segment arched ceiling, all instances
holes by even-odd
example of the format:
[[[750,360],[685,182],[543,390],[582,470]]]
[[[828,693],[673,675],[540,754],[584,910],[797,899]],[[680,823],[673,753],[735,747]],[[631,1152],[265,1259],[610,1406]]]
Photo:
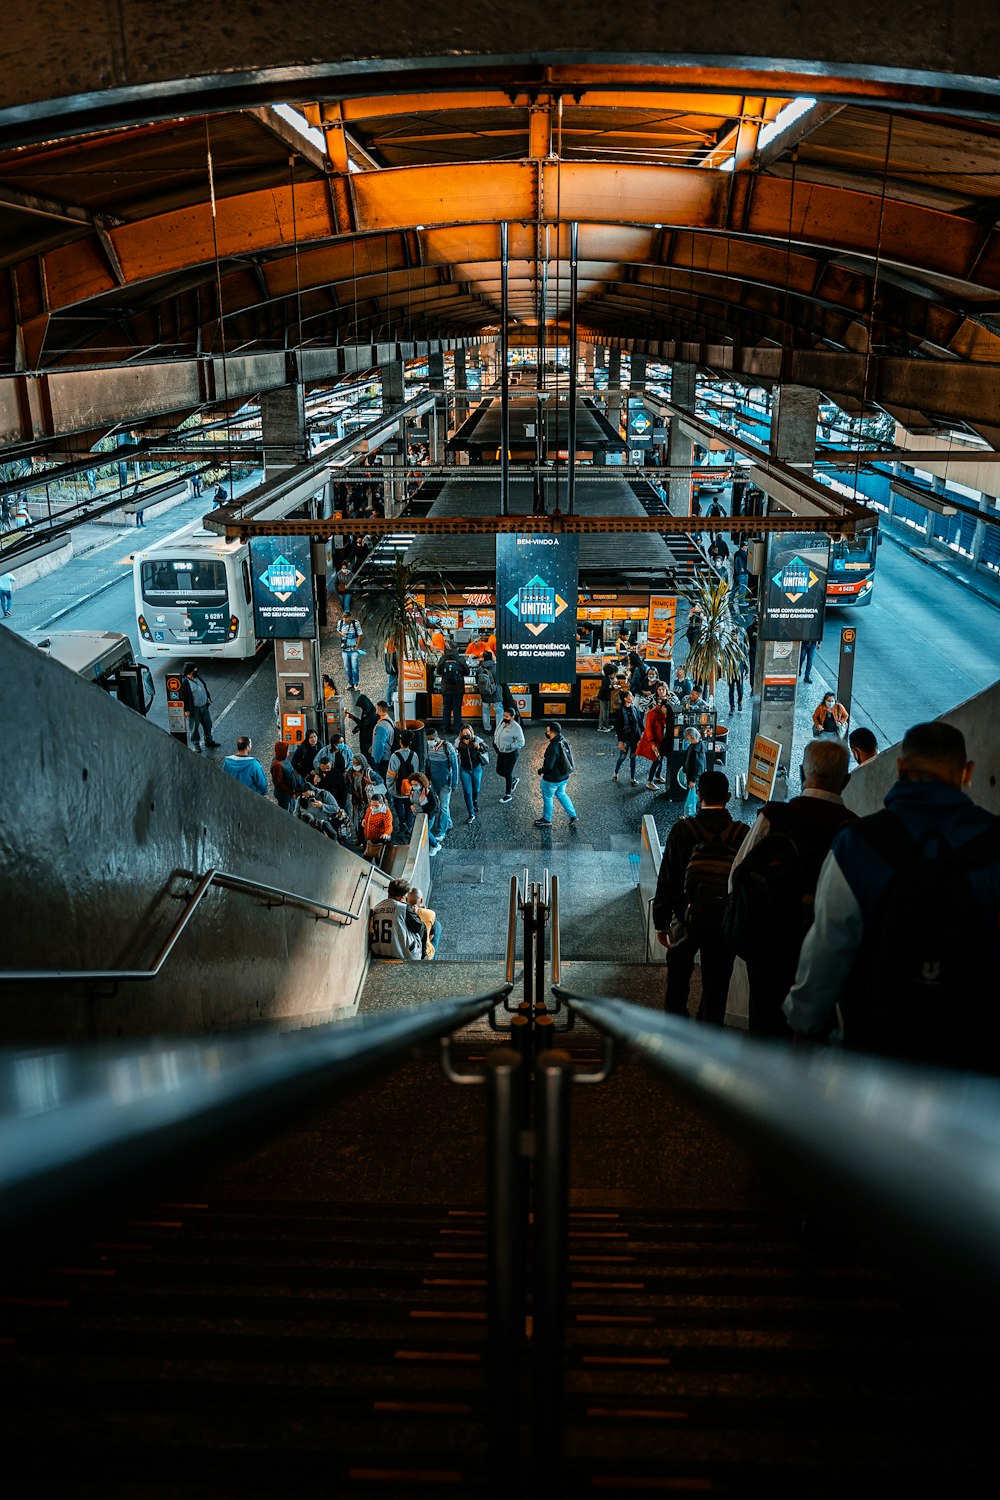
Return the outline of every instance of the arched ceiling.
[[[847,406],[876,401],[917,427],[966,422],[993,440],[1000,422],[1000,25],[993,7],[970,1],[812,13],[768,0],[753,10],[722,4],[699,16],[641,3],[626,15],[577,7],[510,5],[485,15],[444,4],[419,17],[394,1],[347,17],[315,4],[211,3],[185,9],[151,0],[106,0],[81,13],[66,3],[14,3],[6,27],[0,127],[0,442],[30,441],[86,428],[86,413],[127,401],[142,370],[142,411],[188,410],[209,363],[241,361],[247,390],[323,367],[323,352],[398,345],[410,349],[495,338],[500,315],[500,223],[509,226],[511,339],[531,343],[540,318],[552,343],[568,327],[570,223],[579,224],[577,319],[580,337],[757,378],[813,382]],[[533,53],[512,56],[510,40],[524,37]],[[64,401],[71,371],[78,397]]]

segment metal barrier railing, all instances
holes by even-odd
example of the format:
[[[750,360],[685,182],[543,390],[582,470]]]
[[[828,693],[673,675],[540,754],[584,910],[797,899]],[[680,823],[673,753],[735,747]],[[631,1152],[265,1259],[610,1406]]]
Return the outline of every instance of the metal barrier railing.
[[[109,982],[150,981],[158,976],[208,891],[213,885],[237,891],[267,896],[267,908],[292,905],[311,912],[319,920],[344,919],[336,925],[349,926],[364,914],[364,906],[375,871],[370,865],[365,873],[357,878],[362,885],[361,899],[357,910],[350,910],[256,880],[212,868],[197,878],[195,889],[184,900],[184,908],[171,928],[150,965],[146,968],[120,969],[0,969],[0,983],[100,981]]]

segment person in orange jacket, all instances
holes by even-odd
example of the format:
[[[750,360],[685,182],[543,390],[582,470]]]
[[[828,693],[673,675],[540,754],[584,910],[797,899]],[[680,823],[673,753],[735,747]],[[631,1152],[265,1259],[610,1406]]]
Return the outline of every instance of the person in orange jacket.
[[[834,692],[830,691],[826,693],[814,712],[812,717],[814,737],[826,734],[835,734],[843,739],[849,720],[848,710],[837,700]]]

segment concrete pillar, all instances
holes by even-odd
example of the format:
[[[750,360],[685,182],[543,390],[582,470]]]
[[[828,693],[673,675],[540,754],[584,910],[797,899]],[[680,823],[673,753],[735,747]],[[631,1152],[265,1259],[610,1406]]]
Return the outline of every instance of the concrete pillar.
[[[265,477],[270,477],[272,472],[304,461],[308,455],[304,402],[304,387],[299,383],[263,393],[260,400],[263,445],[265,461]]]
[[[428,354],[428,379],[429,387],[433,390],[444,390],[444,354],[441,350]]]
[[[383,411],[388,411],[403,404],[404,399],[404,376],[403,365],[401,361],[394,361],[380,367]]]
[[[584,357],[585,379],[586,384],[592,386],[595,366],[595,345],[587,343],[584,347]]]
[[[820,393],[814,389],[793,385],[782,385],[777,389],[772,402],[770,450],[772,456],[788,463],[811,462],[815,456]]]
[[[693,363],[675,360],[671,364],[671,385],[670,398],[672,403],[693,412],[695,408],[696,378],[696,367]]]
[[[695,403],[696,368],[694,364],[675,360],[671,367],[671,402],[693,412]],[[693,459],[693,443],[689,435],[683,431],[677,417],[671,417],[669,427],[667,461],[669,465],[690,469]],[[668,506],[672,515],[686,515],[691,513],[692,478],[690,473],[670,475],[668,486]]]
[[[463,346],[455,350],[454,365],[454,375],[456,391],[464,391],[467,383],[468,366],[467,351]],[[467,396],[457,394],[455,399],[456,403],[456,426],[460,427],[466,419],[469,409],[469,401]]]
[[[633,393],[642,393],[645,389],[647,364],[647,355],[633,352],[630,358],[630,388]]]
[[[620,428],[621,418],[622,397],[621,390],[621,350],[613,349],[608,352],[608,386],[607,411],[608,420],[615,429]]]
[[[791,776],[795,711],[795,687],[798,681],[801,646],[800,642],[784,643],[758,640],[754,673],[751,727],[751,756],[754,738],[758,733],[780,744],[779,774],[784,767],[785,778],[776,777],[774,800],[784,800],[789,792],[778,787],[787,788]],[[767,678],[791,678],[791,691],[786,701],[765,701]],[[777,657],[777,650],[784,650],[791,654]]]

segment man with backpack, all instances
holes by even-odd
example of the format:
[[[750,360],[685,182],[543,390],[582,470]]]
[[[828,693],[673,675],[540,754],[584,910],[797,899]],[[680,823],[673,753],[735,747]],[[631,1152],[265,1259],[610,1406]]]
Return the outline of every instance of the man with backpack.
[[[698,1019],[724,1026],[728,992],[735,955],[722,933],[730,873],[737,851],[749,831],[747,824],[733,820],[727,809],[731,789],[724,772],[706,771],[698,779],[698,814],[681,818],[670,831],[659,872],[652,912],[658,940],[667,950],[667,981],[665,1007],[669,1014],[687,1015],[689,989],[696,955],[701,954],[702,996]]]
[[[997,1000],[997,975],[1000,970],[1000,819],[974,804],[965,791],[974,773],[961,732],[937,721],[908,729],[897,757],[898,782],[886,793],[884,810],[850,824],[838,834],[822,869],[816,892],[814,922],[804,941],[795,980],[784,1006],[785,1019],[796,1034],[816,1041],[829,1035],[839,1006],[844,1046],[913,1061],[1000,1074],[1000,1005]]]
[[[383,784],[387,785],[387,776],[390,757],[399,747],[399,732],[392,718],[388,703],[381,699],[376,705],[377,719],[372,740],[372,748],[371,757],[373,768]]]
[[[449,647],[437,665],[436,671],[441,687],[443,707],[443,733],[457,732],[461,728],[462,708],[462,700],[464,692],[465,670],[464,661],[458,654],[454,647]]]
[[[575,769],[575,761],[571,747],[562,735],[559,725],[550,721],[545,727],[546,745],[542,765],[537,772],[540,777],[543,806],[543,816],[535,822],[534,827],[547,828],[552,826],[553,802],[557,799],[566,810],[572,828],[578,821],[576,810],[566,790],[568,778]]]
[[[734,859],[724,929],[727,940],[746,963],[749,986],[749,1030],[752,1035],[788,1039],[788,1030],[781,1007],[794,978],[803,939],[812,922],[813,906],[820,869],[839,830],[856,819],[840,795],[848,780],[848,750],[843,741],[815,740],[806,744],[802,764],[802,794],[785,803],[767,802]]]
[[[394,814],[395,825],[404,842],[409,838],[413,825],[413,814],[410,801],[413,779],[420,769],[418,754],[412,747],[412,733],[408,730],[401,730],[399,734],[399,746],[392,754],[388,762],[386,782]]]
[[[475,686],[481,697],[482,719],[484,732],[490,734],[492,727],[491,706],[496,705],[496,720],[499,728],[503,707],[502,698],[497,675],[497,663],[490,650],[485,649],[475,669],[474,676]]]

